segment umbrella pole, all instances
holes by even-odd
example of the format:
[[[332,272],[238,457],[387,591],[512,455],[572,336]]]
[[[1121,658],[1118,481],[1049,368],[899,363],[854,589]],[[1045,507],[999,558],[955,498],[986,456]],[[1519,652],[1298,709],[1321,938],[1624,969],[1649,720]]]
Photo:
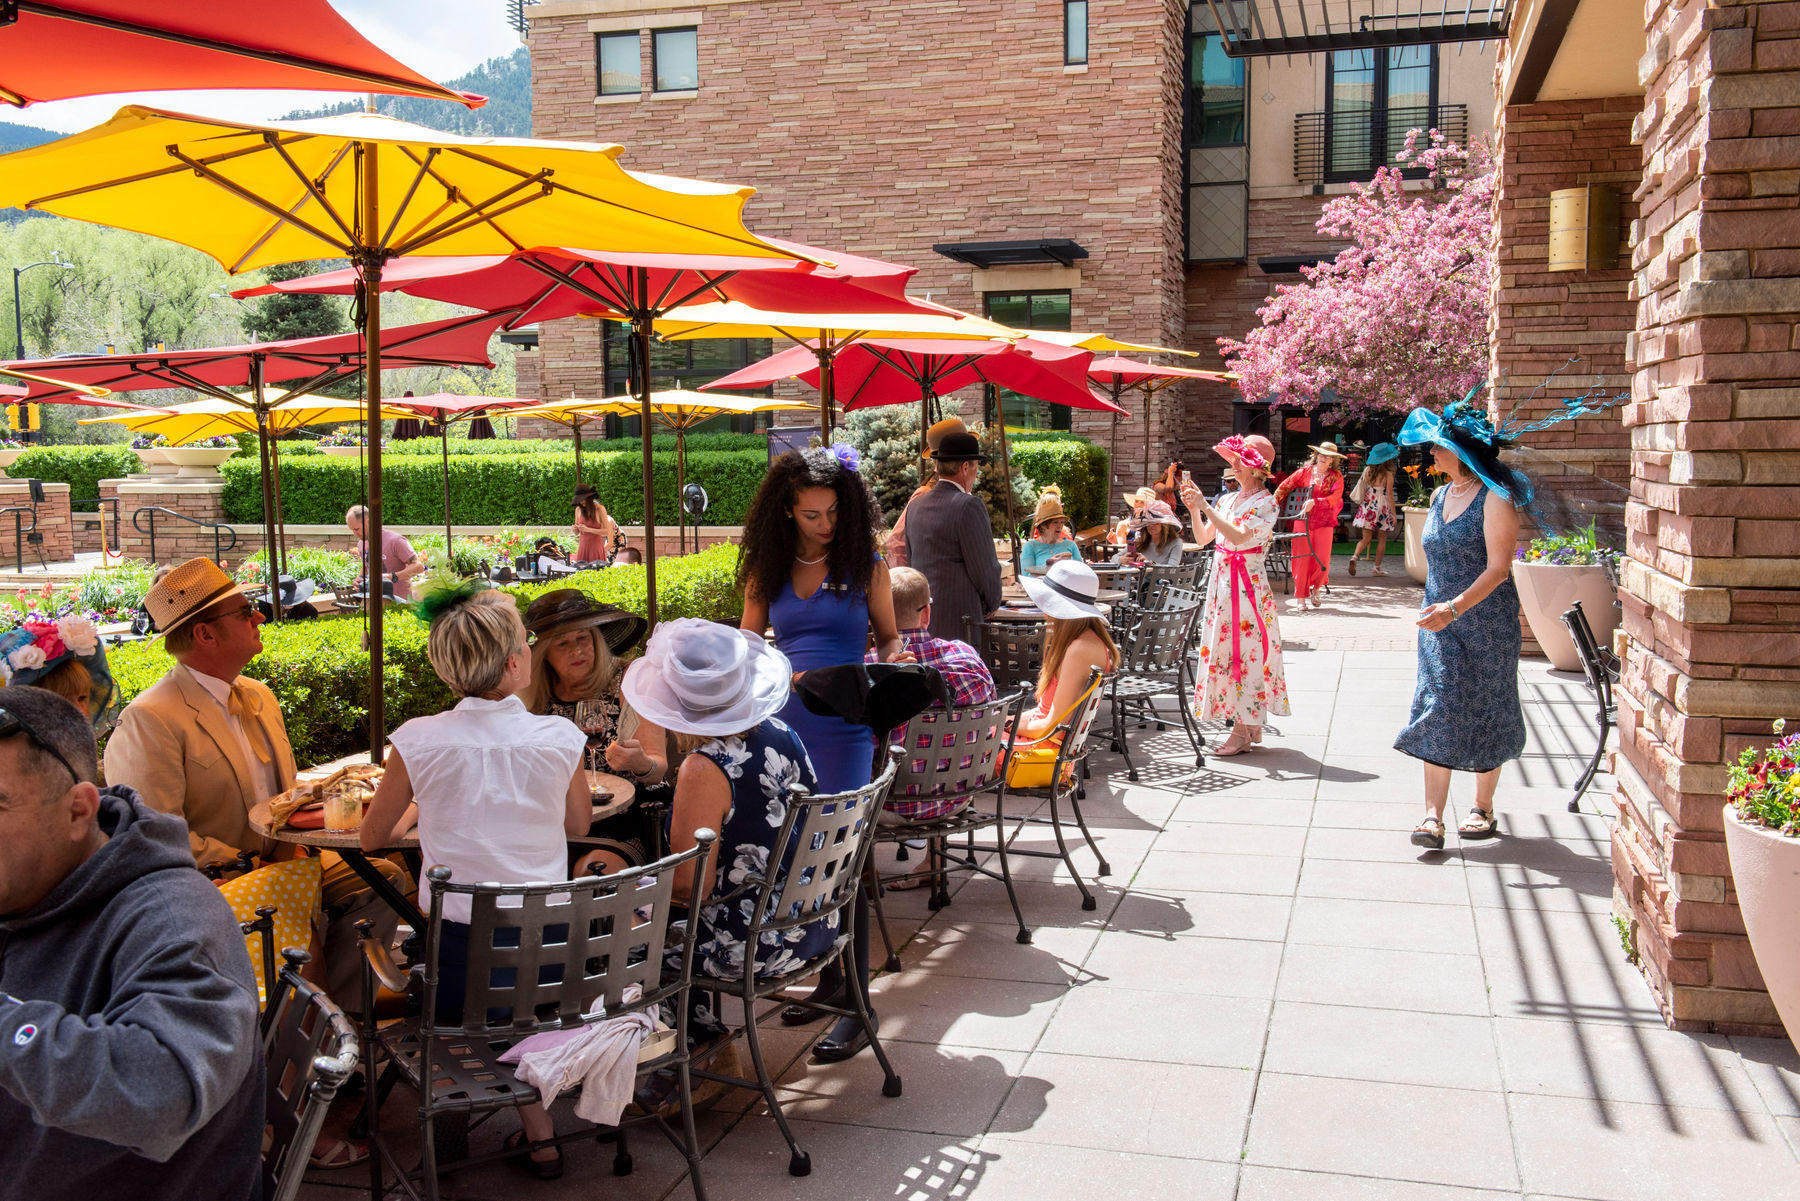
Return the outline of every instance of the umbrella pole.
[[[644,562],[646,573],[646,615],[652,629],[657,622],[657,605],[655,579],[656,552],[652,444],[651,386],[650,377],[652,318],[647,292],[648,278],[643,272],[638,272],[636,310],[632,319],[636,364],[642,447]]]
[[[820,370],[820,424],[822,445],[829,446],[831,442],[835,385],[833,372],[835,352],[821,345],[818,351],[818,358]]]
[[[451,490],[448,475],[447,427],[449,421],[440,422],[445,532],[446,536],[445,551],[447,559],[453,559],[451,509]]]
[[[1111,417],[1108,501],[1110,505],[1110,494],[1115,483],[1120,483],[1118,450],[1119,413],[1115,411]],[[1115,405],[1119,404],[1123,389],[1122,384],[1116,379],[1112,387],[1112,399]]]
[[[271,611],[275,622],[282,620],[283,610],[280,582],[280,563],[275,532],[276,516],[272,461],[274,457],[267,424],[267,414],[260,395],[260,380],[252,384],[256,389],[255,411],[259,449],[259,461],[264,515],[265,565],[268,576]]]
[[[582,453],[582,428],[585,422],[583,417],[576,415],[571,427],[574,440],[575,468],[575,485],[578,490],[582,483],[581,457]]]
[[[1151,478],[1152,398],[1153,394],[1147,386],[1144,391],[1145,397],[1143,475],[1142,479],[1147,483]]]
[[[368,438],[368,497],[364,533],[370,557],[366,603],[370,682],[368,705],[369,738],[371,763],[380,765],[385,741],[385,727],[383,699],[384,631],[383,593],[379,569],[382,563],[383,501],[380,434],[381,426],[381,283],[383,260],[373,250],[363,247],[358,264],[363,284],[365,379],[368,430],[375,436]],[[363,210],[359,224],[364,237],[377,238],[380,228],[376,145],[371,143],[360,143]]]
[[[678,425],[675,429],[677,455],[676,459],[677,481],[678,555],[687,553],[685,543],[685,448],[683,431]],[[696,551],[698,541],[696,536]]]
[[[1014,490],[1011,477],[1008,445],[1003,417],[997,402],[995,415],[1001,418],[998,422],[1003,478],[1003,483],[1008,521],[1008,534],[1016,576],[1021,553],[1015,504]]]

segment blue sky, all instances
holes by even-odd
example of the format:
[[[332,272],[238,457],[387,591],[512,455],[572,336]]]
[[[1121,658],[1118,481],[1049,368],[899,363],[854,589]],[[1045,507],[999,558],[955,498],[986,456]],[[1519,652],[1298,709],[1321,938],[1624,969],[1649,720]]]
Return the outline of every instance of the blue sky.
[[[393,56],[432,79],[445,80],[459,76],[486,59],[509,54],[520,42],[505,19],[505,0],[329,0],[336,9],[359,30]],[[283,91],[193,91],[121,94],[38,104],[23,110],[0,106],[0,120],[71,132],[100,124],[126,103],[142,103],[173,110],[251,120],[273,118],[293,110],[344,100],[348,94]]]

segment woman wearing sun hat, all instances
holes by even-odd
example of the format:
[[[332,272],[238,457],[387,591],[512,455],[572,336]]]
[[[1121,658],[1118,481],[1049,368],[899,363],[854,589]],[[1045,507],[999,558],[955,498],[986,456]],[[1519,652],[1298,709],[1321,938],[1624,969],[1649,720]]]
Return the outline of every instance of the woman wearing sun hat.
[[[1051,483],[1041,491],[1033,519],[1032,537],[1021,546],[1021,569],[1026,572],[1042,574],[1054,560],[1064,558],[1080,558],[1079,546],[1069,531],[1069,522],[1061,503],[1061,488]]]
[[[1397,527],[1398,522],[1393,492],[1399,451],[1392,442],[1380,442],[1370,449],[1364,469],[1351,493],[1351,499],[1359,505],[1352,524],[1363,532],[1347,564],[1349,575],[1356,576],[1358,558],[1366,552],[1372,539],[1379,535],[1372,574],[1380,577],[1387,574],[1382,566],[1388,534]]]
[[[1108,535],[1109,543],[1122,546],[1127,544],[1130,533],[1135,531],[1145,508],[1157,499],[1156,494],[1151,487],[1142,487],[1133,492],[1124,494],[1123,498],[1128,508],[1127,516],[1119,521]]]
[[[532,713],[557,715],[577,723],[585,702],[603,723],[589,733],[588,767],[626,776],[641,784],[661,782],[667,766],[662,731],[630,710],[620,697],[621,657],[638,644],[648,624],[643,617],[596,600],[575,589],[556,589],[534,599],[524,613],[524,623],[532,639],[532,680],[521,698]]]
[[[1185,548],[1182,522],[1170,505],[1160,500],[1147,505],[1143,512],[1135,552],[1146,563],[1153,566],[1175,566],[1180,564]]]
[[[1331,551],[1337,521],[1343,505],[1344,483],[1342,469],[1344,454],[1332,441],[1314,445],[1307,465],[1283,480],[1273,495],[1279,508],[1291,491],[1303,488],[1307,496],[1299,520],[1294,523],[1294,532],[1304,537],[1304,545],[1297,538],[1292,560],[1296,608],[1309,604],[1316,609],[1321,603],[1321,590],[1329,585]]]
[[[1264,566],[1265,551],[1278,523],[1278,508],[1266,485],[1273,448],[1265,437],[1234,435],[1213,447],[1227,462],[1238,487],[1213,506],[1191,482],[1182,495],[1192,514],[1198,544],[1216,543],[1217,560],[1211,576],[1199,631],[1201,674],[1194,707],[1200,720],[1231,720],[1234,726],[1229,740],[1212,753],[1232,757],[1261,742],[1265,717],[1290,713],[1275,604]]]
[[[1427,568],[1425,604],[1419,616],[1417,679],[1409,723],[1395,740],[1394,748],[1423,761],[1426,815],[1410,836],[1412,844],[1436,850],[1445,844],[1445,814],[1453,770],[1476,774],[1475,802],[1459,831],[1465,840],[1497,834],[1494,799],[1502,766],[1522,753],[1527,738],[1516,680],[1520,651],[1519,600],[1510,572],[1519,528],[1519,509],[1530,502],[1530,483],[1499,460],[1502,439],[1483,414],[1459,402],[1443,414],[1415,408],[1397,438],[1402,445],[1429,445],[1434,466],[1450,480],[1434,493],[1422,538]]]
[[[1098,605],[1099,580],[1092,568],[1077,559],[1054,562],[1042,578],[1026,577],[1020,582],[1030,598],[1049,620],[1037,689],[1038,707],[1022,717],[1018,731],[1019,740],[1038,739],[1049,733],[1080,697],[1094,667],[1108,673],[1115,669],[1119,650],[1110,635],[1106,611]]]

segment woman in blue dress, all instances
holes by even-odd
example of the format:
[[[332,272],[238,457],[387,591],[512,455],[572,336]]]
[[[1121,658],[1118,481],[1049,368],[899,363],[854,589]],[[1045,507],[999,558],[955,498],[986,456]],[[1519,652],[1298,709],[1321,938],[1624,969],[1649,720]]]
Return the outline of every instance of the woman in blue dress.
[[[790,659],[795,672],[862,662],[873,630],[875,648],[883,661],[905,660],[895,620],[887,566],[877,555],[877,510],[857,470],[856,451],[843,444],[785,453],[774,461],[746,516],[737,577],[745,598],[741,629],[759,635],[772,626],[776,647]],[[794,693],[778,716],[799,735],[825,794],[861,788],[873,779],[877,744],[872,729],[811,712]],[[849,1058],[868,1045],[868,1034],[852,1016],[841,1019],[814,1050],[814,1062],[827,1063]],[[854,912],[853,945],[859,986],[867,991],[867,904],[859,893]],[[822,974],[814,997],[841,1005],[844,983],[834,966]],[[797,1026],[816,1019],[816,1012],[797,1006],[783,1011],[783,1022]]]
[[[1475,773],[1475,802],[1459,832],[1464,839],[1488,838],[1497,834],[1494,798],[1502,766],[1522,753],[1526,738],[1516,679],[1521,643],[1518,594],[1510,576],[1520,524],[1519,512],[1531,499],[1530,483],[1499,460],[1501,437],[1478,411],[1464,403],[1451,405],[1442,416],[1425,409],[1413,410],[1399,436],[1401,445],[1430,445],[1434,466],[1450,480],[1435,492],[1423,535],[1427,572],[1425,605],[1419,616],[1417,683],[1409,723],[1394,742],[1395,748],[1424,762],[1426,815],[1410,837],[1414,845],[1441,850],[1445,840],[1444,813],[1454,770]]]

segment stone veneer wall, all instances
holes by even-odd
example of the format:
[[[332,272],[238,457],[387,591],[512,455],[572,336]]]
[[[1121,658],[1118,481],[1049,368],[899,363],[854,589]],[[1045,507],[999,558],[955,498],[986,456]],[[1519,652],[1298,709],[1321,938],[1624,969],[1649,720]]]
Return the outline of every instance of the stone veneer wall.
[[[25,533],[15,540],[14,514],[0,516],[0,560],[10,569],[21,561],[34,569],[37,565],[39,552],[48,564],[72,560],[74,551],[72,537],[69,484],[48,482],[43,485],[46,501],[35,506],[35,515],[28,513],[20,515],[18,528],[22,531],[33,530],[43,538],[35,553],[33,545],[24,541]],[[0,480],[0,507],[33,509],[26,480]],[[23,556],[15,557],[15,541]]]
[[[1800,376],[1800,75],[1800,4],[1652,0],[1647,9],[1646,100],[1634,130],[1646,154],[1634,237],[1638,323],[1632,403],[1624,416],[1633,440],[1630,557],[1625,576],[1625,632],[1613,855],[1619,899],[1630,911],[1645,972],[1669,1020],[1680,1028],[1777,1033],[1777,1020],[1746,941],[1721,832],[1726,765],[1746,745],[1768,739],[1771,718],[1800,716]]]

